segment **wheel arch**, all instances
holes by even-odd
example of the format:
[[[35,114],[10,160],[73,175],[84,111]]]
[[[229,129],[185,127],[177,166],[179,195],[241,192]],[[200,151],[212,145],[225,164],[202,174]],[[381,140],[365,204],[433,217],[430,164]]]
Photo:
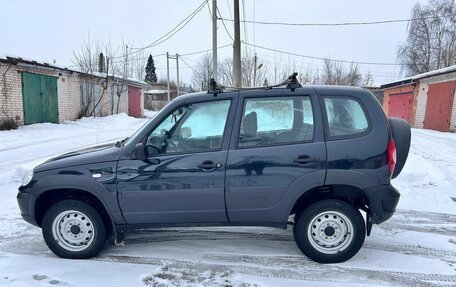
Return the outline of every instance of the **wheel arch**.
[[[103,203],[101,199],[93,193],[83,189],[69,188],[54,188],[42,192],[37,198],[35,202],[34,214],[36,222],[41,228],[42,222],[45,214],[50,207],[58,202],[69,199],[82,201],[92,206],[96,210],[98,211],[104,222],[106,227],[109,231],[112,231],[113,221],[114,223],[112,216],[109,211]]]
[[[297,216],[310,205],[318,201],[326,199],[337,199],[348,203],[368,213],[370,212],[370,207],[369,198],[361,188],[356,186],[340,184],[341,185],[326,185],[315,187],[305,191],[299,196],[295,199],[293,203],[289,209],[288,216],[295,214]]]

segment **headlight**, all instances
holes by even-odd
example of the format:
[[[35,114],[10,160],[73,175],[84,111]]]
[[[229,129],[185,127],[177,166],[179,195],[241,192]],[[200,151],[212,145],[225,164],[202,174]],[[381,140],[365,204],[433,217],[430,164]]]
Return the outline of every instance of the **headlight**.
[[[30,183],[33,177],[33,170],[30,170],[26,172],[23,177],[22,182],[22,186],[25,186]]]

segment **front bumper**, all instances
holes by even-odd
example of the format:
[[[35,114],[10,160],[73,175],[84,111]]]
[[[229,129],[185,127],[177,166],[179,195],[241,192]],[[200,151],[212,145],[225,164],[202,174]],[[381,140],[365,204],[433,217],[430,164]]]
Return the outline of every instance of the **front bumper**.
[[[35,219],[34,212],[36,197],[35,195],[24,191],[21,191],[21,187],[17,196],[17,200],[18,204],[21,214],[22,218],[27,222],[33,225],[38,226],[38,225]]]
[[[379,224],[387,220],[392,217],[396,209],[396,207],[400,198],[400,194],[397,189],[390,184],[367,189],[366,188],[365,192],[369,200],[371,212],[372,223]]]

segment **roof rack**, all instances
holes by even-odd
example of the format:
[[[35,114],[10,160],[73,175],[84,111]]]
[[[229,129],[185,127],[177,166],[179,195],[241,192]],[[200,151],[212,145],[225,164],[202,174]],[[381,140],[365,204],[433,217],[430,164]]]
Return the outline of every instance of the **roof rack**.
[[[208,93],[212,93],[215,95],[219,94],[217,93],[222,93],[224,89],[237,90],[248,90],[263,89],[268,90],[276,87],[280,87],[285,86],[285,88],[291,89],[293,91],[297,88],[301,88],[302,86],[299,82],[297,78],[298,74],[299,73],[295,72],[294,73],[281,83],[280,84],[267,86],[255,87],[240,88],[234,87],[227,87],[217,84],[214,78],[211,78],[210,80]]]

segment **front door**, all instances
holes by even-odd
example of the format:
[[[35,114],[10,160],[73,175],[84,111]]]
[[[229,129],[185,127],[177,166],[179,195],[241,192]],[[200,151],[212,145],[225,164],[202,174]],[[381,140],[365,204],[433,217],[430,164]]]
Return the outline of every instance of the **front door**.
[[[119,202],[125,219],[129,224],[161,223],[187,223],[226,222],[225,199],[225,171],[228,142],[226,138],[230,131],[226,124],[234,112],[230,110],[235,99],[225,99],[189,104],[180,107],[164,117],[163,121],[151,131],[143,140],[146,150],[147,161],[133,159],[119,161],[118,172],[118,180]]]
[[[302,192],[316,186],[324,184],[326,159],[326,151],[320,120],[313,121],[321,117],[319,109],[314,106],[319,104],[315,96],[310,96],[313,92],[309,90],[309,94],[297,95],[285,95],[245,98],[243,106],[237,135],[231,142],[227,166],[227,187],[226,202],[228,215],[231,222],[284,222],[291,202]]]

